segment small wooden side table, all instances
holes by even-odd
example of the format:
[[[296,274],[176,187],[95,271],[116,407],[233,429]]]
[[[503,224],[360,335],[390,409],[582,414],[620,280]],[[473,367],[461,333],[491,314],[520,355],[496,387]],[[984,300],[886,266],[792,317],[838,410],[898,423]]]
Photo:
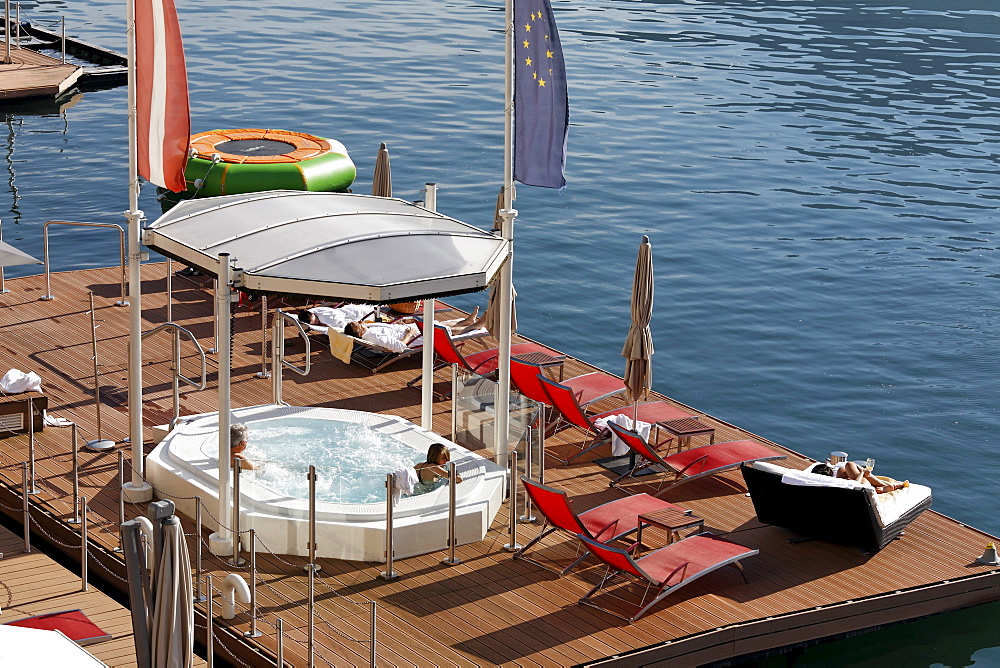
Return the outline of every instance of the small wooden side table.
[[[554,355],[541,351],[536,351],[513,356],[518,359],[538,365],[544,369],[553,368],[558,368],[559,374],[559,381],[563,381],[565,355]]]
[[[669,538],[668,544],[674,541],[675,537],[679,538],[678,532],[685,529],[695,527],[703,530],[704,524],[704,519],[684,511],[668,508],[638,515],[639,523],[637,541],[641,546],[643,526],[648,525],[656,526],[667,530]]]
[[[709,435],[709,444],[714,444],[714,428],[708,426],[701,422],[696,418],[682,418],[658,423],[658,425],[667,431],[678,439],[678,446],[679,450],[689,446],[692,437],[700,435]]]

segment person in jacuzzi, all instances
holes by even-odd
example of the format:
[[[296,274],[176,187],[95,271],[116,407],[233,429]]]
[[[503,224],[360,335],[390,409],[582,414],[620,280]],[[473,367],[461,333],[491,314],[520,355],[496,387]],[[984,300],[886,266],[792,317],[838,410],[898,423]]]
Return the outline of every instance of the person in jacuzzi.
[[[401,353],[406,351],[410,343],[422,335],[419,329],[415,323],[365,323],[354,321],[347,323],[343,330],[345,334],[371,342],[393,352]],[[463,318],[441,321],[435,323],[445,326],[452,335],[461,334],[484,327],[485,315],[481,317],[477,314],[479,310],[477,306],[473,313]]]
[[[851,480],[864,484],[868,484],[875,488],[876,493],[888,493],[910,486],[908,481],[892,484],[875,476],[866,469],[859,466],[853,462],[847,461],[832,466],[826,463],[817,464],[811,469],[813,473]]]
[[[413,495],[429,492],[448,483],[449,472],[447,466],[450,460],[450,451],[443,443],[434,443],[429,447],[426,460],[414,466],[419,481],[414,485]],[[456,483],[462,482],[462,477],[456,473]]]
[[[242,470],[253,470],[257,467],[242,454],[248,444],[248,427],[244,424],[232,424],[230,427],[230,450],[233,467],[238,459]]]

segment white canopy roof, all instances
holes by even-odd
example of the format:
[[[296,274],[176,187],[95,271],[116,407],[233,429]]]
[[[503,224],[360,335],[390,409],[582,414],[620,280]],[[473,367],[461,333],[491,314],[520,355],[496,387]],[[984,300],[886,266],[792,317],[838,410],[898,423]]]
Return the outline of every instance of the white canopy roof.
[[[211,274],[218,275],[218,254],[227,252],[244,275],[236,274],[239,286],[263,292],[298,294],[369,303],[387,303],[478,291],[489,284],[507,256],[507,241],[473,226],[399,199],[352,194],[293,191],[269,191],[182,201],[143,231],[142,240],[147,247]]]

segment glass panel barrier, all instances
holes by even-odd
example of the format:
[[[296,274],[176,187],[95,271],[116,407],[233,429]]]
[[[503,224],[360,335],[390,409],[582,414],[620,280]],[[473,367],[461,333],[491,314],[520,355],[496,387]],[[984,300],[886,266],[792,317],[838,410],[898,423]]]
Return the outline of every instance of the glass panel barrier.
[[[451,440],[471,450],[486,451],[502,465],[506,462],[505,454],[517,449],[519,473],[537,479],[543,478],[543,456],[538,430],[528,428],[534,425],[541,413],[542,405],[514,391],[510,393],[508,401],[509,419],[509,432],[507,448],[497,448],[494,435],[496,382],[488,378],[467,372],[457,371],[453,409],[456,413],[454,424],[456,428]],[[530,463],[530,470],[525,468]]]

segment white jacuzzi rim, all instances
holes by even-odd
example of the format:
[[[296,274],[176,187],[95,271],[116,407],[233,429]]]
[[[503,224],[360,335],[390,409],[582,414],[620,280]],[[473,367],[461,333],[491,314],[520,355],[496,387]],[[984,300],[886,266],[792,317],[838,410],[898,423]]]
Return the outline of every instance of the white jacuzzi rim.
[[[470,451],[446,438],[398,416],[337,408],[264,405],[232,410],[232,422],[252,423],[256,421],[292,417],[346,421],[371,427],[377,431],[390,434],[423,455],[431,443],[442,442],[449,447],[464,481],[456,486],[456,505],[479,502],[479,489],[487,474],[503,473],[503,469],[490,460]],[[205,491],[208,496],[218,499],[218,412],[187,417],[167,435],[150,455],[165,471]],[[241,477],[242,507],[251,512],[257,509],[290,517],[302,517],[308,514],[309,499],[286,496],[245,477]],[[316,501],[317,520],[360,522],[384,522],[387,502],[359,503]],[[394,517],[404,517],[438,511],[448,504],[448,487],[444,486],[429,493],[400,499],[393,506]],[[190,462],[192,452],[198,456],[201,465]],[[208,450],[215,455],[204,455],[206,442]]]

